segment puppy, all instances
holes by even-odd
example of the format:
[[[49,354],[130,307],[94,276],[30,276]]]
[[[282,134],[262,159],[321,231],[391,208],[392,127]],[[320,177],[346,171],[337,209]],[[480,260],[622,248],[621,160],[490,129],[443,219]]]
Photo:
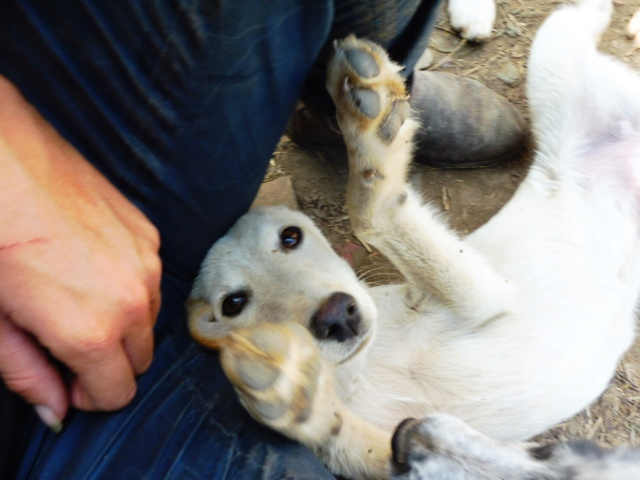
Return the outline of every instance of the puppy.
[[[361,283],[306,216],[282,207],[250,211],[211,249],[194,284],[188,305],[190,332],[205,345],[221,349],[222,365],[248,412],[260,422],[308,446],[337,474],[358,478],[387,478],[392,432],[401,419],[441,412],[456,416],[483,434],[501,441],[522,441],[586,408],[606,387],[621,356],[633,341],[635,309],[640,287],[640,226],[637,175],[640,162],[640,81],[635,73],[596,52],[596,42],[610,21],[611,0],[585,0],[552,15],[539,32],[529,62],[528,96],[538,150],[530,172],[508,204],[485,225],[464,239],[458,237],[405,181],[417,123],[412,119],[400,70],[378,45],[351,37],[337,43],[326,80],[349,153],[348,209],[354,232],[385,254],[403,274],[406,283],[372,288]]]

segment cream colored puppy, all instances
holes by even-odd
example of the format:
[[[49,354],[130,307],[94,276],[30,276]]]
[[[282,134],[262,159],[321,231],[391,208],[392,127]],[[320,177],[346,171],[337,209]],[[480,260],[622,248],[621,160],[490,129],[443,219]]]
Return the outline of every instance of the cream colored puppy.
[[[351,37],[337,43],[327,80],[349,153],[348,209],[354,230],[388,257],[405,276],[407,283],[371,288],[360,282],[305,215],[282,207],[250,211],[208,253],[189,300],[189,326],[194,337],[204,344],[222,349],[223,366],[248,411],[259,421],[308,446],[336,473],[355,478],[387,477],[392,432],[401,419],[443,412],[456,416],[484,434],[503,441],[524,440],[573,415],[596,399],[607,386],[619,359],[634,339],[634,316],[640,288],[640,232],[638,174],[640,161],[640,81],[635,73],[596,51],[596,41],[609,23],[611,0],[585,0],[551,15],[537,37],[529,62],[528,94],[538,150],[530,172],[508,204],[484,226],[464,239],[457,236],[405,181],[411,157],[413,132],[419,127],[411,117],[400,70],[377,45]]]

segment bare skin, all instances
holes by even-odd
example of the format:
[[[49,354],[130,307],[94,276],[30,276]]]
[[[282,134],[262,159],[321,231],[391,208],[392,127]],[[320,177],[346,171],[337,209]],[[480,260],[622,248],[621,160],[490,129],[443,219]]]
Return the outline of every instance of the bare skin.
[[[54,428],[64,418],[70,406],[85,410],[115,410],[130,402],[136,391],[135,377],[150,367],[153,351],[153,327],[159,309],[161,266],[158,254],[160,236],[150,221],[43,119],[8,80],[0,76],[0,239],[0,375],[8,387],[36,406],[36,410],[45,422]],[[72,381],[65,380],[51,361],[51,356],[68,367],[72,374]]]

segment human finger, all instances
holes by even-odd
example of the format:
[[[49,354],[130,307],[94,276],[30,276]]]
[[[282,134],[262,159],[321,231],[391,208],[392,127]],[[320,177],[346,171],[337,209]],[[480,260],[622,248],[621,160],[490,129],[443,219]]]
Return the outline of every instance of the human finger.
[[[119,409],[127,405],[134,397],[136,390],[136,385],[133,368],[121,342],[119,342],[109,349],[97,348],[87,353],[77,362],[72,360],[66,362],[76,375],[72,382],[71,389],[71,402],[73,406],[82,410],[99,411],[107,411]]]
[[[153,350],[154,342],[152,326],[154,322],[151,318],[143,325],[137,325],[127,334],[123,340],[123,346],[135,374],[139,375],[145,372],[149,367],[153,358]],[[150,313],[153,317],[155,320],[155,315]]]
[[[45,424],[57,431],[61,428],[61,423],[66,415],[69,404],[67,388],[59,372],[42,349],[32,337],[9,321],[6,317],[0,315],[0,374],[8,388],[21,396],[36,407],[36,411]]]

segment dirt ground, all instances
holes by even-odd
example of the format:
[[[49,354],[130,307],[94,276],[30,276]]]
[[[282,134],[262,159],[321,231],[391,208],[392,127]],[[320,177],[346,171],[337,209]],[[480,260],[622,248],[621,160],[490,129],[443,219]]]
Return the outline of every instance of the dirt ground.
[[[481,44],[472,44],[461,40],[451,29],[443,8],[429,47],[434,57],[431,69],[464,75],[480,81],[509,100],[528,118],[525,84],[527,57],[532,39],[540,24],[554,8],[563,2],[555,0],[497,0],[498,14],[492,38]],[[266,181],[285,176],[290,176],[300,208],[316,221],[338,252],[351,257],[360,276],[372,284],[389,283],[399,277],[377,252],[365,250],[351,232],[344,203],[347,169],[346,157],[336,150],[303,150],[284,137],[272,159]],[[489,219],[507,201],[526,174],[533,150],[528,147],[519,159],[497,167],[469,170],[439,170],[415,166],[412,181],[420,187],[426,198],[446,212],[453,227],[463,234],[473,231]],[[640,340],[622,360],[610,387],[596,404],[541,437],[558,439],[591,438],[604,445],[640,445],[640,391]],[[627,22],[640,6],[640,0],[618,0],[613,21],[602,42],[602,49],[640,71],[640,49],[634,49],[632,41],[625,36]]]

